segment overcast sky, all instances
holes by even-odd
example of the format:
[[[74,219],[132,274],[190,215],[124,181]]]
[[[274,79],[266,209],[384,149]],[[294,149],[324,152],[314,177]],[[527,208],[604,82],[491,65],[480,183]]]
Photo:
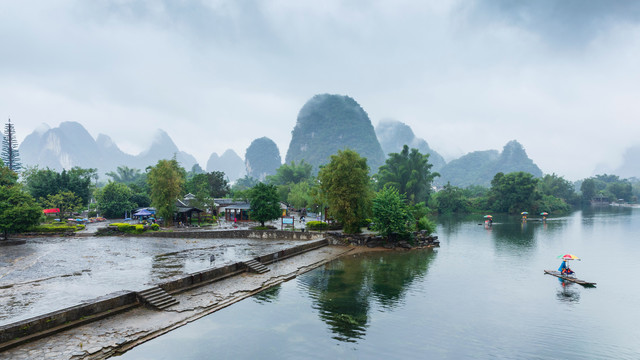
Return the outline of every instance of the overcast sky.
[[[149,145],[156,128],[167,131],[181,150],[192,153],[204,168],[211,153],[233,148],[241,157],[253,139],[264,136],[275,140],[284,158],[299,109],[315,94],[324,93],[351,95],[368,113],[374,126],[382,119],[394,118],[411,126],[415,133],[449,160],[474,150],[501,149],[508,141],[516,138],[545,173],[556,173],[574,180],[592,175],[595,168],[603,163],[615,169],[625,149],[640,144],[640,1],[534,0],[434,1],[235,0],[153,1],[133,0],[26,0],[0,2],[0,115],[13,120],[20,141],[42,123],[55,127],[64,121],[80,121],[95,138],[100,132],[110,136],[125,151],[135,155]]]

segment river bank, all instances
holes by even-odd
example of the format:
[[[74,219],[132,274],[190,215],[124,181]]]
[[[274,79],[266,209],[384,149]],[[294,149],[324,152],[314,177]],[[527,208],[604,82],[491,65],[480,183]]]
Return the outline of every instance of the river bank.
[[[267,265],[270,271],[263,274],[245,273],[173,295],[180,303],[162,311],[140,306],[120,314],[58,333],[5,351],[0,354],[0,359],[104,359],[125,351],[137,345],[255,294],[263,290],[288,280],[346,254],[371,250],[359,248],[336,246],[327,246]]]

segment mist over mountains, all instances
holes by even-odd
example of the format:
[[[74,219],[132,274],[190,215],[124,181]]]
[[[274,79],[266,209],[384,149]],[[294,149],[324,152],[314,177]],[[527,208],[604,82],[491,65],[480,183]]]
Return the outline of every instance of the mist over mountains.
[[[220,157],[216,152],[212,153],[207,162],[206,167],[206,172],[221,171],[225,173],[231,182],[243,177],[246,175],[246,170],[244,161],[236,152],[231,149],[227,149]]]
[[[193,156],[179,150],[168,134],[161,130],[156,131],[152,142],[149,148],[137,155],[125,154],[108,135],[100,134],[95,140],[79,122],[62,122],[58,128],[50,128],[46,125],[40,127],[24,139],[19,148],[23,165],[45,167],[59,171],[77,166],[84,168],[97,168],[101,176],[107,172],[115,170],[118,166],[125,165],[131,168],[144,169],[162,159],[172,158],[175,154],[177,160],[187,169],[191,169],[197,162]]]
[[[416,148],[423,154],[429,154],[429,161],[433,166],[432,171],[438,171],[446,165],[446,162],[442,156],[430,147],[424,139],[416,137],[411,128],[407,125],[399,121],[393,120],[382,120],[375,129],[376,135],[386,156],[390,153],[399,153],[405,144],[412,148]]]
[[[448,182],[455,186],[464,187],[471,185],[478,185],[489,186],[495,174],[499,172],[507,173],[518,171],[522,171],[530,173],[536,177],[540,177],[544,174],[539,168],[527,155],[523,147],[519,142],[513,140],[504,145],[502,153],[495,150],[477,151],[469,153],[448,163],[438,172],[442,175],[434,180],[435,184],[444,185]]]
[[[430,155],[429,161],[434,165],[432,169],[442,174],[434,182],[440,186],[449,182],[453,185],[464,187],[470,185],[489,185],[496,172],[526,171],[539,178],[544,173],[528,156],[523,146],[516,140],[508,142],[501,151],[495,150],[474,151],[447,163],[439,153],[430,147],[426,140],[417,137],[409,126],[397,120],[383,120],[374,128],[366,112],[355,100],[347,96],[324,94],[312,97],[300,110],[289,147],[286,153],[286,163],[303,160],[314,166],[315,171],[330,160],[331,155],[342,149],[351,148],[367,158],[372,172],[376,172],[389,153],[400,152],[404,144]],[[190,170],[197,162],[194,156],[180,150],[167,133],[161,130],[157,130],[149,147],[137,155],[128,154],[122,151],[109,136],[100,133],[95,140],[79,122],[63,122],[55,129],[43,124],[24,139],[19,148],[23,165],[45,167],[59,171],[77,166],[85,168],[97,168],[103,180],[106,172],[113,171],[119,166],[141,169],[157,164],[157,160],[175,157],[186,170]],[[262,179],[274,173],[281,164],[280,151],[275,143],[266,136],[254,140],[243,158],[230,148],[221,155],[212,153],[205,167],[207,171],[223,171],[232,182],[246,175]],[[617,171],[621,176],[630,177],[639,175],[640,146],[629,150],[625,155],[625,161]]]

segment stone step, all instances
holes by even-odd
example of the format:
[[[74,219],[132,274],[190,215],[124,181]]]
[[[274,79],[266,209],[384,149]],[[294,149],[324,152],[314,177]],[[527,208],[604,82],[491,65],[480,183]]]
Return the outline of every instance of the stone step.
[[[178,301],[165,291],[158,286],[157,286],[137,293],[144,303],[148,304],[153,307],[162,310],[179,303]]]
[[[146,296],[145,300],[146,299],[149,302],[156,302],[163,299],[171,298],[171,296],[169,294],[165,293],[160,293],[158,294],[154,294],[150,296]]]
[[[249,271],[261,274],[265,273],[271,270],[256,260],[252,259],[245,262],[243,263],[248,267]]]

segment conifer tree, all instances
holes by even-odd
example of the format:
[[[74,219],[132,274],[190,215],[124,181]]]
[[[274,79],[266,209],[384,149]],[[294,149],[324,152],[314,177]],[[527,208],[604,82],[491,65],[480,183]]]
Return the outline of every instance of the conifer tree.
[[[7,124],[5,126],[5,133],[3,138],[2,145],[1,158],[7,167],[11,170],[17,173],[21,170],[22,166],[20,159],[15,131],[13,125],[9,119]]]

